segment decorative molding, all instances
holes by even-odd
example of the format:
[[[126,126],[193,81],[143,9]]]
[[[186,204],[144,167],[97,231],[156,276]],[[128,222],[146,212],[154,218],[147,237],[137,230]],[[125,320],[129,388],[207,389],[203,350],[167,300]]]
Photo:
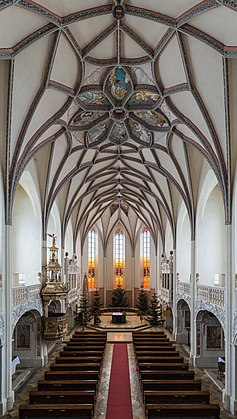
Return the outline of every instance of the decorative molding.
[[[183,293],[179,292],[177,292],[176,296],[176,300],[177,308],[178,310],[178,304],[180,300],[184,300],[188,305],[191,312],[191,297]]]
[[[212,304],[209,302],[197,299],[196,301],[195,310],[195,319],[197,319],[197,316],[200,311],[208,311],[214,314],[220,322],[223,329],[225,332],[226,322],[226,317],[225,308]]]
[[[34,300],[30,300],[28,301],[24,304],[22,304],[13,308],[12,315],[12,331],[14,331],[14,329],[17,323],[22,316],[27,312],[32,310],[36,311],[35,310],[39,312],[42,317],[43,313],[43,308],[41,299],[36,299]]]

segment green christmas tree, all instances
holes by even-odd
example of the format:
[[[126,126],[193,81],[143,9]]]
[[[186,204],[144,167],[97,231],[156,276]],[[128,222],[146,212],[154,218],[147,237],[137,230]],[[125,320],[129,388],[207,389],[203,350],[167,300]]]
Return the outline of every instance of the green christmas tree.
[[[143,283],[140,288],[139,294],[138,295],[138,299],[136,305],[136,306],[139,310],[140,316],[144,316],[147,312],[148,308],[148,300],[146,291],[144,289]]]
[[[119,283],[112,293],[112,307],[127,307],[128,305],[127,297],[126,296],[126,292],[122,286],[122,285],[123,284]]]
[[[91,313],[91,309],[88,298],[86,295],[82,295],[80,299],[80,310],[78,316],[78,322],[84,327],[89,323],[92,317]]]
[[[159,305],[158,298],[156,293],[155,292],[152,296],[148,311],[148,317],[147,319],[150,324],[154,326],[155,325],[161,324],[163,322],[161,316],[162,316],[162,312]]]
[[[100,317],[99,319],[100,313],[100,309],[102,306],[100,294],[99,289],[96,289],[95,293],[94,294],[92,305],[92,313],[94,317],[94,324],[96,324],[100,323]]]

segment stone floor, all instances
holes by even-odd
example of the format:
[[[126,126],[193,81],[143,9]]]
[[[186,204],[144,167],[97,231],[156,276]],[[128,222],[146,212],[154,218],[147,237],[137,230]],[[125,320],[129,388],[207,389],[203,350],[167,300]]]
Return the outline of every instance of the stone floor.
[[[42,378],[50,363],[52,363],[55,357],[61,349],[63,344],[61,343],[57,343],[51,352],[49,358],[49,364],[42,368],[38,369],[31,369],[30,374],[26,377],[26,381],[19,385],[16,391],[14,408],[7,414],[1,417],[3,419],[14,418],[18,418],[18,408],[20,403],[27,403],[29,392],[37,389],[37,383]],[[97,419],[104,419],[106,415],[107,400],[111,367],[113,348],[113,343],[108,342],[105,355],[101,377],[101,381],[98,394],[94,418]],[[139,383],[138,373],[136,369],[135,355],[132,343],[128,343],[129,368],[131,388],[133,415],[133,419],[145,419],[144,408],[142,401],[142,396]],[[210,391],[211,397],[211,403],[219,403],[221,407],[221,419],[237,419],[237,416],[233,416],[228,412],[223,410],[221,401],[222,397],[222,393],[214,383],[202,369],[198,368],[194,368],[196,378],[202,380],[202,389]],[[190,362],[184,347],[179,346],[179,350],[183,352],[182,355],[186,358],[186,362]],[[113,332],[115,342],[122,339],[122,333],[118,331],[118,340]],[[126,332],[124,336],[125,341],[129,340]]]

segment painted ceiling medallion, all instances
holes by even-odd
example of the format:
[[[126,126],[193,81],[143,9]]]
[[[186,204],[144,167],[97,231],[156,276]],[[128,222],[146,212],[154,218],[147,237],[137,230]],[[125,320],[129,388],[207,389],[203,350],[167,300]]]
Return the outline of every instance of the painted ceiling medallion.
[[[154,141],[154,132],[158,132],[162,131],[163,135],[169,130],[170,123],[167,117],[160,108],[160,96],[155,86],[143,84],[134,86],[131,78],[127,70],[121,66],[116,66],[108,72],[103,86],[99,85],[92,85],[83,86],[83,90],[79,94],[76,99],[77,108],[73,108],[77,111],[70,117],[68,130],[73,133],[75,139],[89,148],[96,147],[106,141],[112,144],[121,145],[132,140],[142,146],[151,147]],[[84,135],[78,135],[78,131],[84,131]]]
[[[115,67],[111,72],[106,83],[105,87],[107,88],[113,102],[119,102],[117,101],[123,102],[126,97],[132,89],[132,87],[131,82],[127,73],[124,69],[123,67]]]
[[[157,106],[157,104],[160,98],[160,95],[156,92],[158,91],[146,90],[139,90],[135,92],[134,92],[131,97],[128,101],[127,106],[128,109],[138,109]]]
[[[122,144],[126,141],[128,140],[127,130],[126,129],[124,124],[120,122],[116,122],[118,123],[115,123],[111,132],[110,139],[113,143],[118,144]]]

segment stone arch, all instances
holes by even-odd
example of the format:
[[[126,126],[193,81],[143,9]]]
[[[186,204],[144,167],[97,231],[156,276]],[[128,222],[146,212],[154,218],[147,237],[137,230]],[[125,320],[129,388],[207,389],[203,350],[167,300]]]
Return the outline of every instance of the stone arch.
[[[12,331],[13,331],[16,325],[19,320],[26,312],[33,311],[39,313],[39,316],[42,316],[43,312],[42,302],[41,299],[36,299],[38,300],[29,300],[27,303],[16,306],[13,310],[12,315]]]
[[[223,357],[225,355],[224,334],[224,329],[221,324],[218,318],[212,312],[205,310],[201,310],[197,313],[196,320],[196,358],[195,365],[198,367],[212,367],[217,368],[217,362],[219,357]]]
[[[179,299],[177,302],[177,334],[176,339],[178,343],[188,344],[190,347],[190,340],[191,320],[191,312],[190,305],[183,299]]]
[[[40,313],[36,310],[33,309],[25,312],[18,320],[14,328],[13,333],[13,356],[20,363],[21,367],[35,367],[43,365],[43,358],[41,355],[42,350],[41,329],[41,317]]]

